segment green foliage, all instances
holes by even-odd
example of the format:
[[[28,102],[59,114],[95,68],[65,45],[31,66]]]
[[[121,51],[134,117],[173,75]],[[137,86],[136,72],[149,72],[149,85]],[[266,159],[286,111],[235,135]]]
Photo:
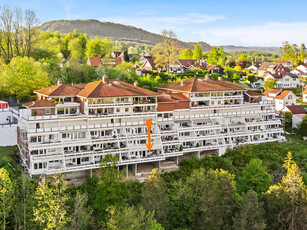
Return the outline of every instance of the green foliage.
[[[286,40],[284,43],[283,41],[283,46],[279,49],[281,49],[282,57],[283,60],[286,60],[290,61],[296,65],[298,65],[303,62],[303,59],[307,56],[306,51],[306,49],[304,43],[302,43],[300,48],[300,50],[296,44],[294,44],[290,45]]]
[[[285,121],[285,129],[288,130],[292,129],[292,113],[290,112],[286,112],[285,115],[285,119],[284,117]]]
[[[158,168],[154,168],[148,178],[144,184],[142,192],[143,194],[143,198],[142,205],[146,211],[156,210],[154,215],[156,219],[160,222],[162,222],[166,220],[168,213],[168,205],[167,207],[168,199],[165,190],[165,185],[158,172]]]
[[[264,82],[263,87],[266,89],[274,89],[277,85],[277,79],[273,78],[269,78]]]
[[[272,183],[272,177],[266,171],[266,167],[262,165],[262,161],[260,159],[254,158],[247,164],[245,168],[242,172],[242,176],[239,179],[238,187],[238,191],[241,193],[245,193],[249,190],[252,190],[260,194],[261,193],[267,191],[270,185],[271,187]]]
[[[247,191],[249,192],[243,194],[242,197],[242,203],[239,212],[235,217],[234,220],[234,224],[233,229],[250,230],[264,230],[266,226],[266,222],[264,216],[263,202],[259,202],[257,193],[251,190]]]
[[[44,88],[49,86],[51,82],[51,78],[46,72],[43,66],[44,64],[37,62],[32,58],[24,57],[17,57],[12,59],[10,63],[4,67],[0,76],[0,80],[1,84],[5,91],[7,91],[10,95],[14,95],[18,99],[23,101],[28,100],[30,95],[33,95],[33,91],[39,89]]]
[[[218,170],[214,171],[211,168],[205,176],[204,184],[202,190],[198,208],[197,207],[194,213],[194,219],[193,224],[195,229],[219,229],[223,227],[227,229],[231,228],[232,224],[232,216],[237,207],[237,198],[235,185],[233,180],[233,176],[226,171],[222,170]]]
[[[34,212],[34,220],[40,223],[43,229],[62,229],[66,226],[70,219],[67,214],[66,207],[66,202],[68,199],[68,194],[66,193],[67,187],[67,182],[59,175],[54,175],[51,180],[44,177],[41,180],[36,190],[35,195],[35,199],[37,202],[37,206],[33,208]]]
[[[6,169],[2,168],[0,170],[0,207],[1,205],[0,214],[1,218],[0,222],[1,226],[2,229],[6,229],[8,222],[7,224],[7,219],[8,217],[14,202],[15,195],[14,194],[14,185],[10,178],[8,173]]]
[[[210,64],[215,64],[223,66],[225,66],[226,58],[226,53],[224,52],[222,47],[217,48],[213,46],[212,46],[209,53],[208,54],[207,63]]]
[[[125,62],[129,62],[129,59],[128,52],[126,49],[123,54],[124,54],[124,60]]]
[[[123,181],[123,176],[124,178],[123,172],[116,169],[116,165],[118,161],[118,156],[109,155],[105,155],[101,162],[100,171],[100,181],[97,186],[96,191],[96,197],[95,202],[93,206],[95,215],[98,222],[105,221],[107,216],[107,211],[106,211],[109,206],[115,206],[121,210],[126,206],[126,198],[130,195],[126,185]]]
[[[301,136],[302,136],[306,137],[307,135],[307,116],[305,115],[302,120],[301,124],[300,125],[300,132]]]
[[[193,51],[191,49],[187,48],[187,49],[182,50],[181,55],[180,53],[179,59],[192,59],[193,57]]]
[[[203,55],[202,56],[202,51],[199,46],[199,44],[196,44],[193,51],[193,55],[192,59],[201,59]]]
[[[243,53],[241,53],[238,59],[238,61],[247,61],[247,54]]]
[[[150,212],[147,212],[141,207],[137,209],[133,207],[129,207],[126,209],[122,211],[117,210],[114,206],[110,206],[107,211],[108,211],[108,219],[106,223],[105,224],[104,229],[117,230],[163,230],[164,228],[158,223],[157,222],[154,217],[154,211]]]

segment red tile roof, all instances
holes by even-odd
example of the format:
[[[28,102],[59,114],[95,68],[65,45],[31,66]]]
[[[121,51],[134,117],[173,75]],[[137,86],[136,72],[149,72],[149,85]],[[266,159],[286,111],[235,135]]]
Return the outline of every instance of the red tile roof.
[[[178,101],[189,101],[189,98],[184,95],[185,94],[179,93],[172,93],[171,96],[172,98]]]
[[[197,64],[197,60],[193,59],[178,59],[178,62],[182,65],[186,67],[190,67],[192,65],[196,65]]]
[[[52,101],[48,100],[38,100],[36,101],[28,102],[23,104],[25,107],[30,108],[35,108],[50,107],[54,107],[54,105]]]
[[[81,84],[64,84],[53,86],[46,88],[34,91],[34,93],[42,94],[43,95],[52,97],[63,96],[74,96],[87,84],[83,84],[83,83]]]
[[[90,62],[91,66],[97,67],[100,66],[102,62],[101,63],[101,58],[99,57],[89,57]]]
[[[191,78],[183,81],[183,82],[179,81],[172,83],[158,86],[155,88],[160,89],[171,90],[181,92],[196,92],[213,91],[217,91],[238,90],[245,90],[245,87],[239,84],[230,82],[229,81],[219,80],[206,79],[197,77],[198,78]]]
[[[146,89],[145,89],[117,80],[108,80],[104,83],[100,80],[101,81],[92,82],[87,84],[77,95],[77,96],[89,98],[111,97],[124,96],[152,96],[161,95],[157,93]]]
[[[293,91],[285,90],[282,91],[278,89],[267,89],[263,94],[268,97],[279,99],[284,99],[288,94],[292,92]],[[269,96],[270,93],[277,94],[277,96]]]
[[[255,91],[249,91],[251,90],[247,91],[244,93],[250,96],[264,96],[260,93]]]
[[[290,105],[285,107],[288,108],[292,114],[305,114],[306,112],[304,108],[300,105]]]
[[[176,102],[176,100],[166,96],[159,96],[158,99],[158,103],[172,103]]]

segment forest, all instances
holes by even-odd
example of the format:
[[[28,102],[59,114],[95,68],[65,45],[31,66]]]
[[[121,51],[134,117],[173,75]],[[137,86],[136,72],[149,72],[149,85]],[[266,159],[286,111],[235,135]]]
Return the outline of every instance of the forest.
[[[108,154],[101,163],[100,173],[91,177],[84,184],[77,186],[71,186],[61,175],[47,176],[43,175],[39,178],[28,178],[14,160],[12,153],[17,151],[16,147],[0,148],[1,157],[0,164],[0,201],[1,205],[0,214],[0,223],[1,229],[260,229],[302,229],[306,228],[307,200],[307,161],[307,152],[306,143],[297,137],[288,136],[289,141],[285,143],[268,143],[256,145],[246,145],[233,150],[229,149],[224,156],[209,156],[199,159],[193,158],[181,161],[179,170],[168,173],[159,174],[155,168],[144,183],[125,178],[123,171],[118,171],[116,166],[117,158]]]

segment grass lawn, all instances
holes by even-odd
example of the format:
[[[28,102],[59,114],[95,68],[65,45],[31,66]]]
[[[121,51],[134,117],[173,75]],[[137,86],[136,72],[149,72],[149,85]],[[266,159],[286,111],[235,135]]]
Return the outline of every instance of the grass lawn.
[[[14,161],[13,153],[14,155],[14,153],[19,151],[18,147],[16,146],[10,146],[6,147],[0,147],[0,161],[4,159],[11,161]]]

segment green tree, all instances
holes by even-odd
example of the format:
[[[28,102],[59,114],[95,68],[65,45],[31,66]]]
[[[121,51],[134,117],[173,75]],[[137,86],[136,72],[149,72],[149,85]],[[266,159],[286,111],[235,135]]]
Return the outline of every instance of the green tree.
[[[40,223],[43,229],[62,229],[66,226],[70,219],[67,214],[66,208],[66,203],[68,199],[67,188],[67,182],[63,179],[61,175],[55,175],[50,179],[43,177],[40,181],[35,193],[35,199],[37,202],[37,206],[33,208],[34,214],[34,220]]]
[[[247,61],[247,54],[243,53],[241,53],[238,59],[238,61]]]
[[[148,178],[144,183],[143,190],[143,198],[142,205],[146,211],[155,211],[155,217],[159,222],[163,222],[167,217],[168,213],[168,204],[167,206],[168,200],[166,195],[165,186],[165,185],[158,172],[158,168],[154,168]]]
[[[86,194],[83,194],[79,191],[77,191],[77,193],[74,199],[74,207],[73,212],[71,216],[71,229],[74,230],[84,230],[88,229],[91,223],[92,216],[92,210],[88,207],[87,206],[88,198]]]
[[[100,57],[103,53],[104,44],[100,38],[99,37],[95,37],[95,38],[87,43],[86,50],[86,57]]]
[[[232,225],[232,216],[237,206],[236,196],[236,190],[234,181],[233,176],[226,171],[222,170],[218,170],[214,171],[210,169],[205,177],[205,182],[203,188],[203,192],[200,201],[199,210],[196,216],[195,214],[194,227],[197,229],[221,229],[222,227],[226,229],[230,229]]]
[[[107,215],[107,211],[106,211],[109,206],[114,206],[120,210],[122,210],[126,205],[126,198],[129,197],[129,192],[123,180],[124,177],[123,172],[117,169],[116,165],[118,161],[118,156],[109,154],[104,156],[103,160],[101,161],[100,170],[100,181],[97,187],[96,192],[96,197],[94,206],[94,210],[96,218],[100,223],[105,220]]]
[[[239,179],[237,188],[240,193],[244,193],[248,191],[248,190],[252,190],[258,193],[258,194],[267,191],[268,189],[272,184],[272,177],[266,171],[266,167],[262,165],[262,161],[257,158],[255,158],[250,160],[250,161],[242,172],[242,176]]]
[[[156,211],[148,212],[147,212],[141,207],[137,209],[133,207],[129,207],[125,209],[122,211],[117,210],[114,206],[110,206],[107,211],[108,211],[108,219],[105,225],[104,229],[117,230],[163,230],[164,228],[158,223],[157,222],[154,217],[154,212]]]
[[[299,55],[299,59],[302,64],[304,62],[304,58],[306,58],[307,57],[306,48],[304,43],[302,43],[300,48]]]
[[[2,86],[10,95],[14,95],[18,99],[23,101],[28,100],[30,95],[33,95],[33,91],[42,88],[49,87],[51,79],[45,71],[41,63],[35,62],[33,58],[23,57],[15,57],[9,64],[4,67],[3,73],[0,77],[0,81],[3,85]]]
[[[7,225],[7,221],[6,220],[8,217],[11,210],[12,206],[13,205],[15,196],[14,197],[15,190],[13,182],[12,182],[6,169],[4,168],[0,168],[0,201],[1,207],[0,211],[1,219],[1,223],[2,229],[6,230]]]
[[[68,49],[70,53],[70,57],[82,63],[85,59],[85,48],[83,46],[83,41],[78,37],[76,37],[69,41],[68,45]]]
[[[244,230],[264,230],[266,227],[266,222],[264,216],[264,214],[263,203],[258,201],[258,197],[257,193],[251,190],[247,191],[249,192],[243,194],[242,199],[242,204],[240,207],[239,213],[235,216],[234,221],[234,225],[233,229]]]
[[[285,116],[285,129],[288,130],[292,129],[292,113],[290,112],[286,112],[284,116]]]
[[[202,51],[199,46],[199,44],[196,44],[193,51],[193,55],[192,59],[201,59],[203,55],[202,56]]]
[[[193,51],[191,49],[187,48],[188,49],[184,49],[181,53],[179,57],[179,59],[192,59],[193,57]]]
[[[264,82],[263,87],[266,89],[272,89],[276,88],[277,84],[277,79],[273,78],[270,78],[268,79]]]
[[[207,63],[210,64],[216,64],[224,66],[226,62],[226,53],[224,52],[222,47],[217,48],[213,46],[210,48],[210,52],[208,54]]]
[[[304,229],[304,226],[306,226],[307,210],[307,188],[302,179],[300,170],[296,163],[292,158],[292,154],[289,152],[285,160],[283,167],[286,171],[286,173],[282,178],[280,182],[276,185],[271,186],[267,192],[269,194],[271,194],[274,200],[278,201],[279,205],[278,213],[277,218],[279,222],[283,224],[284,228],[293,230],[298,229]]]
[[[176,63],[179,50],[177,46],[177,44],[176,35],[171,31],[164,31],[166,30],[162,31],[162,35],[164,39],[164,43],[159,43],[155,45],[152,52],[155,59],[154,63],[156,64],[156,67],[168,72],[169,70],[169,66]]]
[[[129,62],[129,57],[127,49],[126,51],[125,49],[123,53],[124,55],[124,60],[125,62]]]
[[[300,132],[301,136],[302,136],[306,137],[307,135],[307,116],[305,115],[302,120],[300,127]]]

